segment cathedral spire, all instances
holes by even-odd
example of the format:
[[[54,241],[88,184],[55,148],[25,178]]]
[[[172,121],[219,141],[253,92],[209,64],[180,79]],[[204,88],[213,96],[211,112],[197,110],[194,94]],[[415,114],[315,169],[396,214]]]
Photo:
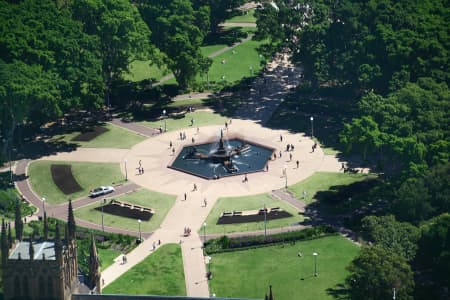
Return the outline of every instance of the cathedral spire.
[[[15,222],[16,238],[17,240],[22,241],[23,233],[23,223],[21,213],[21,208],[20,201],[18,198],[16,202],[15,215]]]
[[[8,256],[8,250],[6,232],[6,227],[4,219],[2,219],[1,232],[1,243],[2,261],[2,265],[5,266]]]
[[[8,245],[8,249],[12,249],[11,248],[13,244],[12,233],[11,229],[11,225],[12,224],[8,223],[8,232],[7,239]]]
[[[68,223],[67,221],[68,227],[68,238],[71,240],[75,240],[75,234],[76,226],[73,211],[71,199],[69,199],[68,210]]]
[[[29,244],[29,254],[30,260],[34,260],[34,254],[33,239],[33,234],[30,235]]]
[[[96,246],[95,241],[94,235],[92,232],[91,234],[90,252],[89,261],[89,285],[92,290],[95,286],[96,287],[97,293],[101,293],[101,289],[100,278],[101,277],[100,270],[100,264]]]
[[[44,236],[44,240],[48,240],[48,236],[49,230],[48,225],[48,221],[47,217],[46,212],[44,212],[43,219],[43,226]]]
[[[60,226],[58,222],[56,223],[55,236],[55,252],[56,260],[61,260],[62,258],[62,245],[60,231]]]

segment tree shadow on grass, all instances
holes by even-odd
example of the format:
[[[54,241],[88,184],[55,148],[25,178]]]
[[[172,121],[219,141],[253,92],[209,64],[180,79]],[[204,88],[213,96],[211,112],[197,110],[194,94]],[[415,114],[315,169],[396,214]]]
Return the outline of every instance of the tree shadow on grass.
[[[344,284],[340,283],[341,284],[337,284],[335,287],[326,289],[327,294],[331,295],[334,298],[340,300],[344,300],[349,299],[349,291],[347,287]]]

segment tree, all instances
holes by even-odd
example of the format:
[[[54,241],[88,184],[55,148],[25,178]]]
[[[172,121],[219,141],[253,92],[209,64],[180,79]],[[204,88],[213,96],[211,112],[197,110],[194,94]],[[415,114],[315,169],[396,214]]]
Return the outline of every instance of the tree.
[[[127,72],[130,64],[134,59],[152,58],[154,54],[153,49],[149,43],[150,33],[149,29],[143,21],[137,9],[127,0],[82,0],[73,2],[72,8],[75,18],[83,23],[84,31],[89,34],[99,39],[99,49],[102,61],[102,70],[106,104],[109,106],[109,97],[112,83],[118,80],[124,72]]]
[[[353,260],[348,268],[351,273],[347,278],[346,282],[349,287],[349,295],[350,299],[384,300],[392,298],[394,287],[398,299],[413,299],[412,295],[414,288],[413,274],[410,267],[407,262],[406,259],[396,253],[382,247],[374,246],[363,247],[359,256]]]
[[[246,1],[240,0],[192,0],[192,3],[195,10],[203,10],[209,12],[208,17],[209,22],[209,26],[207,31],[217,32],[219,28],[219,24],[223,22],[237,13],[237,8],[241,5]]]
[[[194,81],[196,75],[202,71],[202,67],[208,65],[200,50],[206,32],[197,26],[200,22],[197,18],[205,15],[196,13],[193,8],[190,1],[185,0],[165,1],[156,1],[158,0],[144,1],[139,0],[137,5],[146,23],[152,32],[151,41],[164,55],[163,60],[174,75],[177,82],[182,90],[187,89]]]
[[[368,216],[362,219],[362,230],[367,240],[374,242],[378,246],[382,247],[404,257],[408,261],[412,260],[415,256],[417,249],[417,242],[420,237],[420,230],[415,226],[405,222],[398,222],[393,215],[379,217],[375,216]]]
[[[450,214],[446,213],[430,220],[421,227],[422,231],[422,236],[419,242],[419,247],[416,262],[421,270],[423,271],[430,270],[432,275],[434,288],[430,289],[435,293],[438,294],[450,285],[450,276],[448,271],[450,267]]]

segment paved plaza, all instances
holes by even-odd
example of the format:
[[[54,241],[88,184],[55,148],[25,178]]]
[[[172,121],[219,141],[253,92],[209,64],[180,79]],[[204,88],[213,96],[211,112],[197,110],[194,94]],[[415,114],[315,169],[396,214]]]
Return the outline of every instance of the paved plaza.
[[[312,152],[313,140],[303,134],[271,129],[265,126],[276,107],[281,103],[292,81],[285,81],[284,72],[293,72],[285,55],[268,65],[268,73],[254,90],[260,89],[260,96],[251,92],[247,104],[238,110],[226,129],[225,124],[220,125],[200,127],[198,131],[196,125],[180,130],[186,133],[186,139],[182,141],[179,136],[180,131],[166,132],[161,134],[137,124],[124,123],[114,120],[111,124],[137,132],[148,138],[130,149],[79,148],[73,152],[61,153],[41,158],[47,160],[94,162],[112,162],[119,163],[123,174],[131,182],[116,190],[115,195],[132,191],[141,187],[151,190],[178,196],[175,203],[158,229],[151,233],[146,233],[144,242],[127,254],[127,263],[123,264],[122,257],[118,257],[112,265],[102,272],[105,287],[152,253],[154,243],[180,243],[182,250],[187,296],[209,297],[208,284],[202,246],[203,242],[200,232],[209,213],[219,197],[251,195],[278,190],[298,182],[318,171],[340,172],[341,164],[334,156],[326,156],[320,147]],[[275,149],[276,159],[272,158],[268,163],[268,170],[260,172],[248,174],[248,182],[243,182],[243,174],[214,180],[208,180],[168,168],[184,145],[192,145],[192,136],[199,143],[219,139],[222,129],[225,138],[237,135],[249,141],[264,145]],[[27,179],[17,183],[18,188],[29,202],[40,208],[41,204],[39,197],[32,192]],[[50,216],[66,219],[66,209],[64,205],[49,207]],[[74,209],[96,201],[85,198],[74,201]],[[16,172],[25,174],[29,160],[18,163]],[[99,229],[99,225],[77,220],[83,226]],[[190,227],[193,233],[188,237],[183,236],[184,227]],[[285,151],[287,143],[294,145],[295,150],[290,152]],[[131,233],[111,228],[106,228],[110,232]],[[145,171],[142,175],[138,173],[139,161]],[[205,208],[202,204],[206,197],[208,204]],[[171,142],[176,153],[172,153]],[[195,183],[198,190],[192,190]],[[187,200],[183,199],[186,192]],[[300,165],[297,169],[297,159]]]

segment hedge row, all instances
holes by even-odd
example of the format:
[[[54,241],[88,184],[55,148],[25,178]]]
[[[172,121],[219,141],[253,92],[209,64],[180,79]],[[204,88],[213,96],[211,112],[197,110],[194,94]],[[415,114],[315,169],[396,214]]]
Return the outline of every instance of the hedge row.
[[[286,232],[277,234],[269,235],[265,238],[264,235],[252,236],[248,236],[232,238],[225,236],[215,239],[208,240],[205,244],[205,252],[208,254],[250,249],[281,243],[292,242],[303,240],[308,240],[337,234],[335,230],[329,225],[322,225],[308,228],[302,230]]]

